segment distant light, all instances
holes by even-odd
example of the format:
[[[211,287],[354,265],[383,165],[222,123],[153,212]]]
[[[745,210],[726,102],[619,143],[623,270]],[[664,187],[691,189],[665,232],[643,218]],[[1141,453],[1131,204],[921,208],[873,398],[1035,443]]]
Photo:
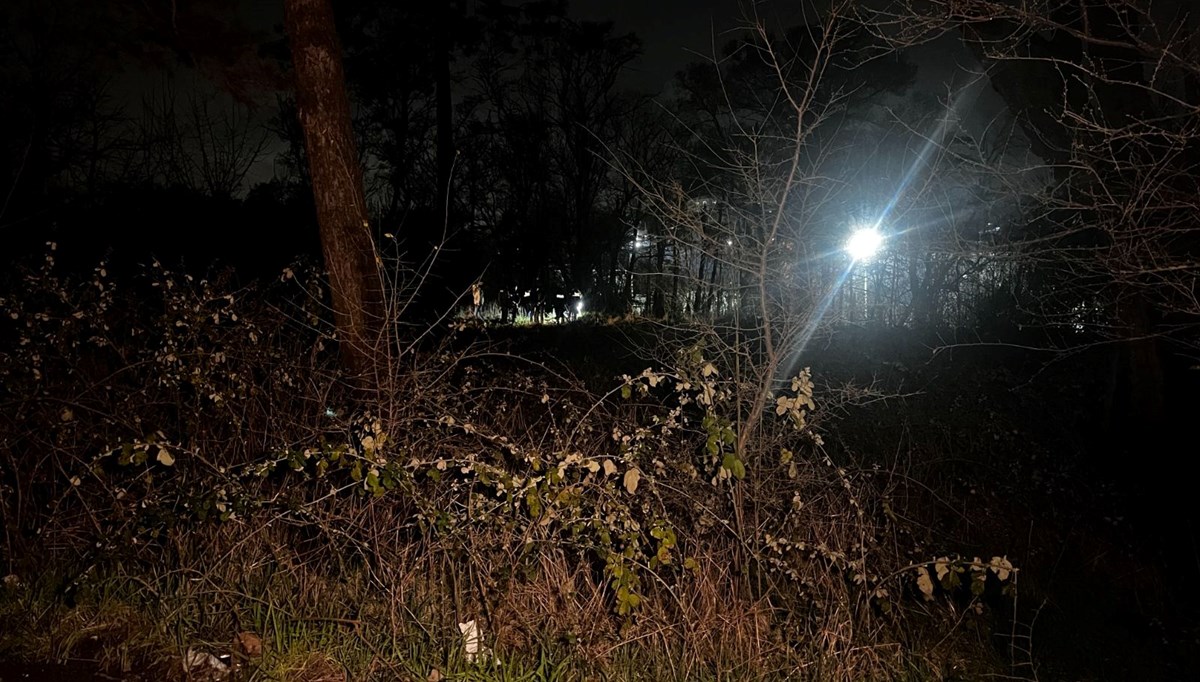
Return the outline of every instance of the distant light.
[[[727,246],[732,246],[733,244],[733,240],[731,239],[727,239],[726,242]]]
[[[583,309],[583,302],[581,298],[580,300],[576,302],[576,312],[578,313],[582,313]]]
[[[866,261],[875,256],[883,244],[884,238],[883,234],[875,227],[863,227],[855,230],[845,244],[844,248],[847,254],[855,261]]]

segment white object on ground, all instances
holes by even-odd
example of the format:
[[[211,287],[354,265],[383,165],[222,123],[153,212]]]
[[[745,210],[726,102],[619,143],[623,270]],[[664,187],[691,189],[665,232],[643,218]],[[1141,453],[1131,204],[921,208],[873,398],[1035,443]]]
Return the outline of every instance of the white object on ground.
[[[473,619],[457,624],[463,637],[463,643],[465,656],[468,662],[474,663],[478,661],[483,657],[489,656],[491,652],[486,646],[482,645],[482,639],[480,629],[476,621]]]
[[[182,663],[184,673],[192,679],[217,681],[226,679],[230,673],[230,666],[214,655],[189,648],[184,657]]]

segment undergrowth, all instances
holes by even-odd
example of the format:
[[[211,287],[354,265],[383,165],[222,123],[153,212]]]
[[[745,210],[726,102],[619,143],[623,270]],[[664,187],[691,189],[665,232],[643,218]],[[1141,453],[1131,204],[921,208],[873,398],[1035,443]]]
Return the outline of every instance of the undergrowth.
[[[377,372],[369,378],[342,376],[317,277],[297,267],[271,284],[237,288],[228,277],[199,279],[156,265],[121,281],[100,265],[85,279],[56,274],[52,254],[41,267],[19,273],[0,300],[0,479],[4,535],[0,610],[0,659],[95,660],[104,669],[183,679],[193,656],[213,654],[242,679],[582,680],[959,679],[1016,669],[989,635],[1015,597],[1016,571],[1004,556],[958,556],[913,518],[897,513],[893,474],[832,461],[820,425],[832,417],[808,368],[779,383],[751,428],[740,415],[759,398],[725,356],[710,353],[702,335],[661,354],[660,363],[597,390],[559,371],[455,334],[396,332],[380,345]],[[463,635],[473,620],[479,639]]]

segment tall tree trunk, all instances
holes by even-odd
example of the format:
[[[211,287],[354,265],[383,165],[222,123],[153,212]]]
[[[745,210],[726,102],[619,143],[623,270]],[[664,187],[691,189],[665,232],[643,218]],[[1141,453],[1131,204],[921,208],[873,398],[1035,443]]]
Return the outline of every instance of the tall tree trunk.
[[[634,291],[633,290],[633,274],[637,265],[637,250],[635,245],[630,254],[624,275],[621,296],[620,312],[625,313],[629,312],[633,310]],[[619,243],[613,256],[614,270],[619,258]],[[609,307],[612,312],[617,312],[617,306],[614,300]],[[624,239],[622,236],[622,243]]]
[[[303,131],[325,264],[328,271],[331,302],[345,368],[362,383],[372,366],[373,352],[380,339],[383,317],[383,297],[379,261],[370,231],[362,174],[353,135],[349,100],[346,90],[341,51],[330,0],[285,0],[285,22],[294,67],[298,117]]]
[[[1161,432],[1166,413],[1165,380],[1156,324],[1153,319],[1153,308],[1143,292],[1135,291],[1118,304],[1118,314],[1125,327],[1130,340],[1125,343],[1126,383],[1128,394],[1124,402],[1123,415],[1112,415],[1113,422],[1123,421],[1130,422],[1137,437],[1146,443],[1148,437]]]
[[[656,319],[663,319],[665,316],[665,284],[664,280],[666,273],[664,268],[666,247],[666,239],[658,238],[656,246],[656,250],[654,272],[655,272],[652,313]]]
[[[436,31],[434,69],[436,105],[436,141],[437,187],[436,191],[437,205],[433,214],[440,218],[440,227],[446,230],[449,221],[452,173],[455,154],[453,135],[453,106],[451,92],[450,63],[452,58],[449,34],[451,17],[449,7],[443,7],[439,1],[435,19]]]
[[[709,283],[704,304],[704,314],[711,318],[713,314],[716,297],[717,284],[720,271],[720,261],[714,258],[711,264]]]
[[[695,282],[696,289],[693,293],[690,313],[698,318],[700,316],[705,284],[705,270],[708,258],[706,253],[701,246],[698,272]]]
[[[671,279],[672,285],[670,300],[667,313],[668,319],[675,319],[681,307],[679,301],[680,263],[681,259],[678,244],[672,244],[672,275]]]

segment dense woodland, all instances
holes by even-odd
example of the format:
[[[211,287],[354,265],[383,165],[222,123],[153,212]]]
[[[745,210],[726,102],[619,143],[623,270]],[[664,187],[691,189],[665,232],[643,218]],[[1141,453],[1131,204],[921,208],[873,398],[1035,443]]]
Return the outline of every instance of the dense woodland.
[[[1036,17],[1000,15],[970,30],[1008,31],[1007,43],[981,33],[962,33],[987,68],[951,83],[919,83],[907,47],[942,37],[955,26],[920,16],[840,16],[836,27],[811,11],[806,23],[737,32],[710,61],[696,61],[659,93],[631,91],[620,78],[641,53],[639,40],[604,23],[572,21],[563,2],[454,2],[439,10],[365,1],[336,4],[346,79],[374,240],[393,267],[421,270],[436,246],[442,253],[427,282],[429,307],[447,306],[480,277],[489,300],[536,291],[542,296],[579,291],[598,314],[716,319],[753,305],[743,272],[759,250],[774,206],[789,208],[770,248],[796,264],[797,275],[827,289],[846,269],[833,254],[855,224],[878,224],[891,236],[885,253],[837,296],[836,319],[938,329],[1033,326],[1112,331],[1103,319],[1139,291],[1152,317],[1193,312],[1185,219],[1190,216],[1189,129],[1194,72],[1165,27],[1170,17],[1113,15],[1097,22],[1115,35],[1069,39],[1049,26],[1076,20],[1068,10]],[[250,277],[275,273],[299,254],[318,255],[308,165],[289,81],[293,77],[285,39],[240,25],[234,4],[210,0],[179,9],[16,4],[7,14],[5,119],[15,121],[5,146],[8,194],[3,215],[13,254],[38,253],[49,237],[80,248],[85,262],[108,247],[137,263],[156,257],[200,272],[217,262],[235,265]],[[1007,108],[984,119],[959,101],[984,86],[998,90]],[[799,190],[780,198],[780,173],[791,170]],[[162,213],[177,205],[187,223],[163,225]],[[1150,226],[1116,225],[1132,212]],[[792,170],[787,161],[798,150],[805,158]]]
[[[1196,516],[1178,471],[1191,453],[1200,376],[1200,20],[1188,5],[1131,0],[769,3],[748,13],[658,92],[630,86],[643,44],[611,23],[576,20],[565,1],[279,0],[278,27],[259,26],[235,0],[126,3],[12,1],[0,9],[0,241],[7,267],[0,286],[0,574],[0,637],[0,662],[64,663],[151,679],[985,679],[1173,679],[1196,658]],[[863,227],[881,235],[879,252],[856,258],[843,247]]]

